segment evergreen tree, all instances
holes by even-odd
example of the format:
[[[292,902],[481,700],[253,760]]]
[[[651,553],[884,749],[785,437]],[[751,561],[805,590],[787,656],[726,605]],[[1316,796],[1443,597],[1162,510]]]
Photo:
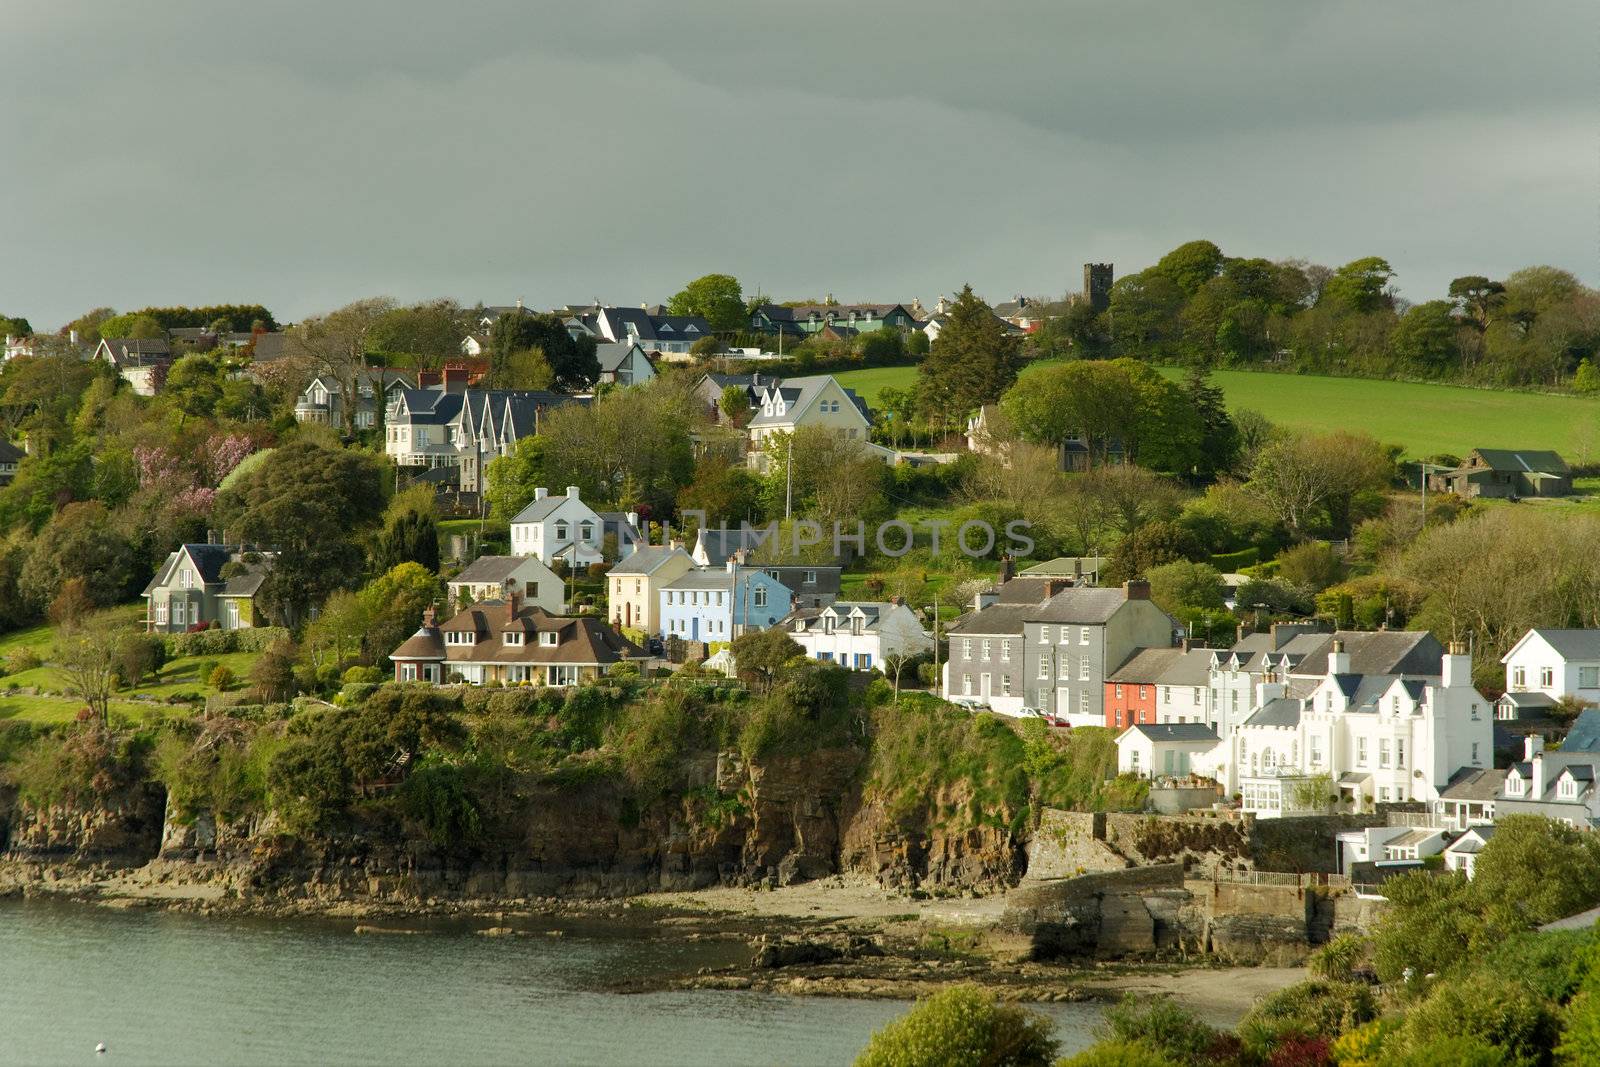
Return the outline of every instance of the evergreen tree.
[[[1205,368],[1197,366],[1191,368],[1183,386],[1184,393],[1200,425],[1201,437],[1196,474],[1210,479],[1220,472],[1230,470],[1239,458],[1240,440],[1238,430],[1226,409],[1223,392],[1213,381]]]
[[[1021,362],[1021,346],[987,304],[975,296],[970,286],[965,286],[948,313],[948,319],[921,365],[918,382],[919,395],[931,415],[949,424],[964,418],[982,405],[996,401],[1016,380]]]
[[[523,362],[515,358],[518,354],[537,349],[542,352],[558,389],[572,391],[587,389],[600,374],[595,342],[592,337],[573,339],[560,317],[552,314],[531,314],[519,311],[502,314],[491,327],[489,383],[496,388],[516,387],[518,377],[524,374]]]
[[[375,539],[372,554],[374,569],[380,573],[385,573],[404,563],[414,562],[433,572],[437,572],[439,565],[439,545],[437,524],[432,516],[414,511],[407,511],[395,517]]]

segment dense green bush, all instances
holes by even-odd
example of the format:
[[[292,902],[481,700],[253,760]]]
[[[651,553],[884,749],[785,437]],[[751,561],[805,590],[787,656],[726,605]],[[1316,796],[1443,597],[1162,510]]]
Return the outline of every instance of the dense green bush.
[[[189,656],[210,656],[244,652],[263,652],[277,640],[290,636],[288,630],[277,627],[247,627],[233,630],[221,629],[210,629],[197,632],[165,635],[166,656],[168,660]]]
[[[157,743],[152,760],[152,775],[166,786],[170,805],[182,820],[207,811],[221,821],[265,810],[267,799],[267,768],[282,742],[278,731],[259,728],[235,714],[210,718],[203,724],[173,722]]]
[[[876,1033],[855,1062],[855,1067],[1048,1067],[1054,1058],[1059,1044],[1052,1036],[1053,1024],[1043,1016],[1014,1005],[997,1003],[994,997],[974,986],[955,986],[918,1002],[907,1014]]]
[[[1416,1055],[1431,1048],[1444,1034],[1474,1039],[1503,1050],[1513,1062],[1544,1063],[1557,1040],[1559,1021],[1551,1006],[1515,976],[1502,976],[1482,971],[1437,982],[1426,998],[1409,1010],[1394,1039],[1399,1049]]]
[[[1331,1038],[1372,1021],[1377,1017],[1378,1009],[1371,987],[1357,982],[1311,979],[1272,993],[1256,1006],[1241,1023],[1238,1029],[1246,1044],[1268,1050],[1288,1036]]]
[[[1147,1049],[1170,1061],[1183,1063],[1206,1062],[1237,1050],[1238,1040],[1205,1024],[1188,1012],[1167,1000],[1139,1001],[1130,994],[1122,1002],[1107,1009],[1106,1022],[1113,1041]]]
[[[63,804],[86,804],[136,784],[143,779],[145,762],[153,745],[153,737],[146,731],[106,729],[90,721],[72,725],[63,731],[39,734],[20,746],[4,769],[7,778],[26,802],[41,807]]]

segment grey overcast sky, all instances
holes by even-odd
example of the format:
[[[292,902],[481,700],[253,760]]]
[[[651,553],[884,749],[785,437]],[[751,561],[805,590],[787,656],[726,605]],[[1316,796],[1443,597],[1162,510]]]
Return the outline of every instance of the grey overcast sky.
[[[694,0],[271,0],[0,0],[0,205],[5,205],[0,310],[50,329],[91,307],[262,301],[286,321],[368,295],[547,305],[598,298],[621,304],[662,300],[699,273],[726,271],[776,297],[925,302],[968,281],[991,299],[1074,290],[1089,259],[1136,271],[1184,240],[1207,236],[1229,253],[1341,263],[1370,253],[1388,257],[1408,298],[1439,296],[1450,277],[1549,262],[1600,282],[1600,7],[1591,0],[1025,0],[1021,2]]]

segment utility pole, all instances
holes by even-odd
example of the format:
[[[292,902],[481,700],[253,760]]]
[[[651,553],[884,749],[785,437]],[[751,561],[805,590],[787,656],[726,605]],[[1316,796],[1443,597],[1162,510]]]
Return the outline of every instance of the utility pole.
[[[787,439],[786,470],[786,489],[785,518],[786,522],[791,516],[792,508],[792,472],[793,450],[793,434],[789,433]]]

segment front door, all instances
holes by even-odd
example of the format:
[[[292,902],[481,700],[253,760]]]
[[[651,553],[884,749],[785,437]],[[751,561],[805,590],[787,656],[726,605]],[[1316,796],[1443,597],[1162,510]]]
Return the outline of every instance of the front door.
[[[695,616],[691,621],[691,640],[699,641],[700,618]]]
[[[1055,711],[1058,716],[1066,717],[1072,710],[1070,700],[1071,692],[1068,687],[1057,687],[1056,692],[1056,704]]]
[[[991,696],[991,675],[987,673],[980,674],[980,692],[982,697],[986,700]]]

